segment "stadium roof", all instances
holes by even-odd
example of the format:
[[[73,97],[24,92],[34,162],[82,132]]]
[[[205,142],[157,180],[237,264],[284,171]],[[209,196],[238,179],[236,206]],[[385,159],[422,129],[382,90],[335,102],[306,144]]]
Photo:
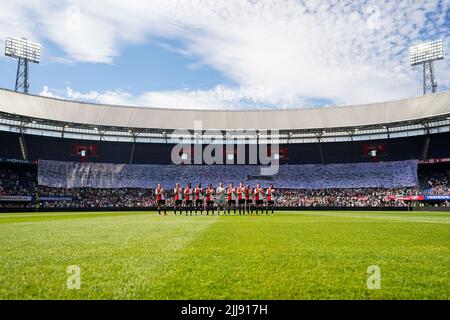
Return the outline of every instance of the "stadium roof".
[[[80,124],[100,127],[158,129],[164,130],[185,129],[194,129],[194,121],[201,121],[203,130],[251,129],[260,130],[270,129],[287,130],[304,130],[344,128],[351,128],[396,123],[409,123],[416,120],[425,119],[434,119],[450,115],[450,91],[410,99],[388,102],[354,106],[310,108],[274,110],[195,110],[138,107],[103,105],[70,101],[18,93],[0,88],[0,113],[29,118],[38,119],[70,124]]]

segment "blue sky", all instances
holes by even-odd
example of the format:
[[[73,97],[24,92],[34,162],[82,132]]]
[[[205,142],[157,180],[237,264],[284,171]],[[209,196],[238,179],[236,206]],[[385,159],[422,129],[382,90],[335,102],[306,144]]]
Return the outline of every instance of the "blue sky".
[[[179,0],[141,1],[98,0],[94,2],[85,0],[52,0],[30,1],[0,2],[0,42],[3,46],[5,35],[24,36],[43,45],[41,64],[31,66],[31,92],[40,95],[101,103],[123,104],[156,107],[213,109],[218,108],[283,108],[368,103],[417,96],[421,93],[421,71],[408,66],[408,47],[423,41],[444,38],[446,52],[450,52],[450,0],[398,1],[376,1],[240,0],[217,1],[199,0],[183,1]],[[13,59],[2,57],[0,61],[0,87],[13,89],[16,65]],[[450,89],[450,58],[436,63],[439,90]]]
[[[165,40],[164,42],[150,43],[129,46],[122,50],[120,56],[116,57],[111,63],[60,63],[51,61],[47,55],[58,56],[64,56],[64,53],[51,46],[43,48],[42,60],[39,65],[31,65],[32,71],[32,92],[39,93],[45,85],[51,88],[60,88],[64,92],[67,85],[83,92],[94,90],[102,91],[119,88],[133,94],[138,94],[147,90],[176,90],[182,88],[190,88],[207,89],[222,83],[234,85],[234,83],[213,69],[206,66],[193,69],[188,66],[196,62],[195,58],[189,58],[167,50],[163,44],[172,45],[172,41]],[[14,80],[17,64],[16,60],[8,59],[1,59],[1,68],[7,71],[9,77],[1,77],[1,87],[10,87]]]

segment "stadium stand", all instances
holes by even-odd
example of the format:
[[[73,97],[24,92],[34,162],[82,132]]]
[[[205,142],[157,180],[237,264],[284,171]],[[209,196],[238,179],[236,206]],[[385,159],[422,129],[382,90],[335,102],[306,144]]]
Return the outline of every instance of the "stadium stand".
[[[315,164],[367,162],[382,161],[397,161],[415,159],[422,159],[422,153],[425,140],[424,136],[374,140],[369,143],[365,141],[356,141],[321,143],[319,148],[319,143],[291,144],[282,144],[280,148],[286,151],[286,157],[280,160],[282,164]],[[29,160],[37,160],[41,159],[65,161],[79,161],[81,157],[73,152],[73,146],[96,146],[96,152],[94,156],[89,157],[89,162],[112,163],[128,163],[141,164],[171,164],[171,150],[175,144],[153,143],[135,143],[133,148],[133,144],[129,142],[118,142],[59,138],[25,134],[25,140],[27,145]],[[449,148],[450,133],[440,133],[431,136],[428,154],[428,158],[433,159],[449,157],[450,152]],[[18,159],[22,158],[19,145],[19,134],[0,131],[1,141],[1,152],[0,157]],[[385,153],[372,157],[364,153],[364,148],[368,145],[382,145]]]
[[[423,181],[423,194],[428,195],[450,195],[450,168],[443,167],[437,173],[435,169],[433,170],[428,170],[424,172]]]
[[[218,184],[219,180],[239,182],[254,185],[260,181],[265,188],[271,182],[276,187],[276,205],[290,207],[364,207],[449,206],[450,118],[450,92],[397,101],[359,106],[254,111],[195,110],[145,108],[90,104],[21,94],[0,88],[0,208],[145,208],[154,204],[152,191],[157,183],[162,183],[169,191],[179,179],[184,185],[187,181]],[[245,164],[236,165],[237,157],[232,157],[231,165],[173,165],[171,154],[174,146],[187,136],[206,147],[212,138],[228,139],[230,129],[258,130],[275,129],[276,133],[269,133],[279,140],[280,173],[269,179],[259,177],[258,166],[249,165],[248,151],[252,143],[260,146],[264,144],[264,134],[252,132],[244,133]],[[200,120],[203,130],[212,130],[211,137],[195,138],[195,125]],[[57,161],[60,171],[53,168],[43,175],[42,166],[46,161]],[[122,168],[141,168],[127,178]],[[74,164],[90,174],[67,170]],[[187,152],[188,160],[194,156],[192,145]],[[236,156],[240,151],[236,147],[231,152]],[[268,151],[267,155],[274,158],[275,152]],[[170,190],[167,195],[169,206],[171,202]],[[220,147],[225,148],[226,142],[221,142]],[[222,156],[227,160],[228,151]]]
[[[52,187],[75,188],[85,187],[98,188],[152,188],[159,183],[166,188],[171,188],[178,182],[185,186],[188,182],[218,185],[222,181],[227,183],[232,182],[236,185],[240,182],[253,184],[260,183],[262,187],[268,187],[271,182],[279,188],[298,189],[362,188],[378,187],[387,188],[418,186],[417,171],[418,160],[391,162],[339,164],[282,165],[274,176],[260,176],[260,166],[249,165],[149,165],[85,163],[39,160],[38,165],[38,184]]]
[[[22,159],[22,156],[20,152],[19,141],[19,134],[14,133],[10,133],[2,132],[0,134],[1,137],[0,142],[0,151],[1,157],[9,159]]]
[[[0,208],[34,208],[37,203],[40,208],[130,208],[145,208],[154,206],[153,188],[59,188],[37,185],[37,165],[3,164],[0,167]],[[432,194],[440,195],[448,192],[450,177],[450,167],[447,163],[438,165],[419,165],[419,171],[420,185],[424,188],[416,187],[388,188],[353,188],[307,189],[276,188],[275,200],[277,205],[283,207],[382,207],[431,206],[450,206],[450,200],[439,199],[432,201],[415,201],[417,196]],[[172,188],[167,188],[167,206],[172,206]],[[19,198],[7,198],[11,196]]]

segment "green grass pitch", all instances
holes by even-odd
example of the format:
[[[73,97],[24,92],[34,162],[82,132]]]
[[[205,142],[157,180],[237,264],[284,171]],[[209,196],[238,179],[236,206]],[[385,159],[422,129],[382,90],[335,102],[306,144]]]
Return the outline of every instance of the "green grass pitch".
[[[152,212],[21,213],[0,215],[0,299],[450,299],[450,213],[426,212],[322,212],[278,212],[273,216],[175,216],[171,214],[162,217]],[[369,289],[367,268],[373,264],[381,269],[380,289]],[[68,265],[77,265],[80,269],[80,289],[67,289],[67,282],[74,283],[67,272]]]

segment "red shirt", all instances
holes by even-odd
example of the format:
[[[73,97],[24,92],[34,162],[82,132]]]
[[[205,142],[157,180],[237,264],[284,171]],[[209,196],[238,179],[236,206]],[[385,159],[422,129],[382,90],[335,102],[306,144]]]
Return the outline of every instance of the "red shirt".
[[[250,188],[247,187],[244,189],[245,199],[248,200],[250,199]]]
[[[191,189],[188,187],[186,187],[184,191],[185,200],[190,200],[190,195]]]
[[[273,191],[274,190],[270,188],[268,189],[267,190],[267,201],[271,201],[271,196]]]
[[[162,200],[162,188],[156,188],[156,198],[158,201]]]
[[[198,187],[196,187],[195,190],[195,196],[196,200],[200,200],[200,195],[202,191],[202,189]]]
[[[211,197],[212,189],[208,187],[206,190],[206,201],[209,202],[211,201]]]
[[[181,195],[182,189],[179,187],[175,187],[174,190],[174,197],[175,201],[181,200],[182,198],[182,193]]]
[[[243,188],[241,187],[239,187],[237,188],[238,200],[242,200],[242,198]]]
[[[254,192],[255,200],[259,200],[260,193],[262,189],[263,188],[255,188],[255,194]]]
[[[228,200],[233,200],[233,194],[235,191],[235,189],[231,187],[229,187],[227,192]]]

